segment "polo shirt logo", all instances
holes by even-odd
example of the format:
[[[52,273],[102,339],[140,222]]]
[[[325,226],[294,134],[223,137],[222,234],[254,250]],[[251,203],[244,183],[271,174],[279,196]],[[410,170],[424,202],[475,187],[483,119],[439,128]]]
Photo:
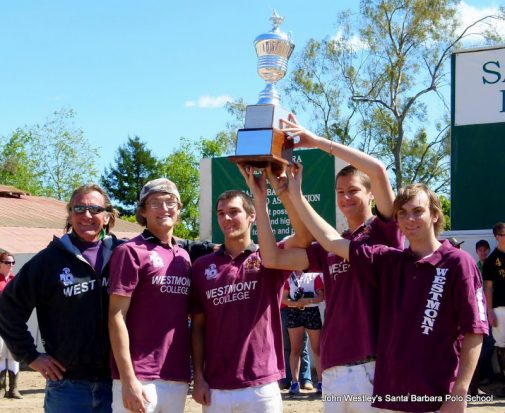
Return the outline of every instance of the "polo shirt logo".
[[[261,263],[261,262],[258,256],[254,255],[251,255],[244,263],[244,268],[246,272],[256,272],[260,271]]]
[[[218,273],[216,265],[213,263],[212,263],[205,269],[204,273],[206,277],[207,280],[211,280],[217,278]]]
[[[428,294],[427,304],[425,308],[422,324],[421,323],[422,334],[429,335],[433,329],[436,318],[437,318],[440,307],[440,301],[442,297],[446,280],[446,275],[449,269],[440,268],[436,268],[436,274],[434,277],[431,288]]]
[[[73,275],[68,267],[65,267],[59,275],[60,282],[65,286],[68,286],[74,284],[75,280]]]
[[[162,268],[164,265],[163,259],[161,257],[156,251],[152,251],[149,255],[149,258],[153,267],[158,268]]]

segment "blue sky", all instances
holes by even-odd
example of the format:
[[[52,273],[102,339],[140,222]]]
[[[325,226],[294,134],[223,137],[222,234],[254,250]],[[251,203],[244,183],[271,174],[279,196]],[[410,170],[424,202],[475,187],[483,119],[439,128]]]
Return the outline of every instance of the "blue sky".
[[[290,1],[281,0],[227,1],[180,0],[150,1],[115,0],[97,1],[17,1],[2,1],[0,27],[0,136],[7,136],[18,127],[42,123],[54,111],[64,107],[76,110],[76,122],[92,145],[100,148],[99,172],[112,162],[117,148],[125,142],[128,136],[140,135],[157,156],[165,156],[178,146],[180,136],[195,139],[203,136],[210,138],[225,127],[230,118],[221,104],[227,98],[243,97],[247,103],[254,104],[265,83],[256,75],[256,58],[252,42],[256,36],[271,29],[269,18],[274,8],[286,19],[281,28],[291,34],[299,51],[311,37],[318,39],[335,34],[337,13],[347,8],[356,9],[358,1]],[[467,1],[470,10],[496,7],[499,3],[493,0]]]

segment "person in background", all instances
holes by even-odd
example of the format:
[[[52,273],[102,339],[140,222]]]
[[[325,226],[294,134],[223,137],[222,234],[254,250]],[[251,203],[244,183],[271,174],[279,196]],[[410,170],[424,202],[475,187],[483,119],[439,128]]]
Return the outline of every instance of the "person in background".
[[[496,247],[489,255],[484,262],[482,274],[485,281],[488,316],[489,322],[492,328],[492,335],[495,341],[495,347],[500,368],[501,374],[505,374],[505,223],[499,222],[493,226],[493,234],[496,240]],[[505,387],[496,395],[505,396]]]
[[[118,214],[104,190],[98,184],[85,184],[74,190],[67,205],[66,234],[60,238],[54,237],[53,241],[24,265],[0,296],[0,334],[17,360],[22,361],[41,374],[46,380],[44,407],[45,413],[111,413],[112,385],[110,373],[110,346],[107,326],[109,262],[113,249],[120,243],[110,231],[114,225]],[[27,322],[34,308],[36,309],[40,332],[46,353],[39,353],[32,337],[27,328]]]
[[[279,386],[281,390],[287,390],[291,388],[292,375],[289,360],[290,360],[291,348],[287,324],[288,320],[288,306],[282,303],[280,309],[282,322],[283,338],[284,356],[286,373],[286,377],[279,381]],[[312,381],[311,363],[308,348],[308,336],[306,331],[303,336],[303,341],[300,362],[300,367],[299,380],[301,389],[308,390],[313,390],[314,388]]]
[[[300,271],[293,271],[288,278],[285,284],[282,302],[287,306],[287,322],[291,351],[289,362],[292,374],[292,379],[289,391],[290,394],[300,394],[300,389],[299,376],[304,337],[306,333],[308,334],[318,378],[317,393],[322,393],[322,383],[320,359],[320,333],[322,326],[322,322],[318,304],[324,300],[324,286],[321,273],[312,273]]]
[[[494,375],[492,364],[492,358],[494,350],[494,344],[495,342],[491,332],[492,328],[489,324],[489,334],[484,337],[478,364],[470,385],[469,392],[472,395],[478,395],[483,390],[479,390],[479,386],[490,384]],[[477,258],[477,266],[482,277],[483,265],[490,252],[490,246],[487,240],[478,240],[475,246]],[[498,395],[502,397],[505,396],[505,392],[502,392]]]
[[[22,397],[18,390],[18,385],[19,363],[14,358],[8,349],[1,337],[0,338],[0,391],[5,390],[4,397],[8,398],[21,399]],[[6,286],[14,277],[13,269],[15,264],[14,256],[6,250],[0,249],[0,295]],[[9,384],[7,389],[7,376]]]
[[[478,258],[477,262],[477,266],[481,274],[482,274],[483,270],[483,266],[485,261],[486,260],[490,253],[490,245],[488,241],[486,240],[479,240],[476,244],[475,246],[476,252]]]

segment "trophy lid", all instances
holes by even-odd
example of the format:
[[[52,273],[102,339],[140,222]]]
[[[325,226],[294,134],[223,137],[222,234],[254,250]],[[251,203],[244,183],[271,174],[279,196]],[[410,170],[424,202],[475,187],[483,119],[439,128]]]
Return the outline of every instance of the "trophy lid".
[[[294,45],[291,41],[291,36],[281,31],[278,27],[284,22],[284,17],[278,15],[274,9],[272,16],[269,20],[272,21],[273,28],[269,32],[261,34],[256,37],[254,41],[255,46],[260,42],[267,40],[277,40],[290,45],[291,51],[294,49]]]

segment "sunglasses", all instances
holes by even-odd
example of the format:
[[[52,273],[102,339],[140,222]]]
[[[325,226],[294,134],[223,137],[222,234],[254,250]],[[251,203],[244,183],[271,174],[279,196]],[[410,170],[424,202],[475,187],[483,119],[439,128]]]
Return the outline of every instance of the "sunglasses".
[[[72,207],[72,211],[76,214],[83,214],[87,211],[89,211],[91,215],[96,215],[106,210],[106,208],[100,206],[94,205],[75,205],[73,206]]]
[[[0,261],[4,264],[9,265],[15,265],[15,261]]]

